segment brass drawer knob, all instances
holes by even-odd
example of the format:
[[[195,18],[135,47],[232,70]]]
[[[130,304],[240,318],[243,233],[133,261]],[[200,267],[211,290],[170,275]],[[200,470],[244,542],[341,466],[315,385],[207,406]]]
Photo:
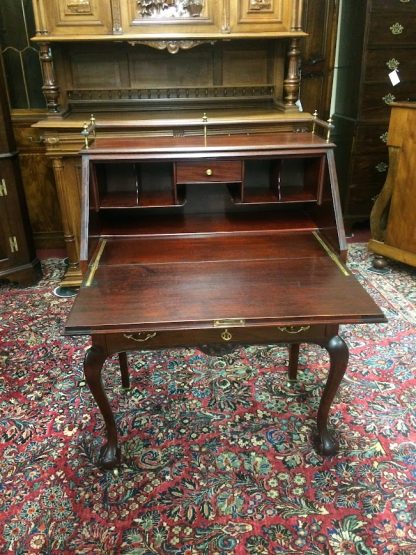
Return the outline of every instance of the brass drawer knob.
[[[232,335],[226,328],[221,334],[221,338],[225,341],[230,341],[232,339]]]
[[[207,171],[205,172],[207,176],[212,176],[213,172],[212,169],[209,168],[205,170]]]

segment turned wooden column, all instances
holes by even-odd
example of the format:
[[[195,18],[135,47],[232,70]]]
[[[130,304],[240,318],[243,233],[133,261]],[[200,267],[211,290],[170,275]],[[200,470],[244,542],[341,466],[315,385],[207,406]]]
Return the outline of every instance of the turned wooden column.
[[[43,82],[42,90],[46,99],[48,110],[48,115],[60,115],[59,104],[60,91],[58,86],[57,86],[52,53],[50,45],[48,42],[43,42],[39,44],[39,55],[42,66]]]
[[[287,72],[286,77],[283,83],[283,89],[284,109],[290,111],[298,111],[296,104],[299,98],[300,77],[300,73],[299,69],[300,65],[300,54],[299,39],[296,38],[291,39],[287,55],[288,61]]]

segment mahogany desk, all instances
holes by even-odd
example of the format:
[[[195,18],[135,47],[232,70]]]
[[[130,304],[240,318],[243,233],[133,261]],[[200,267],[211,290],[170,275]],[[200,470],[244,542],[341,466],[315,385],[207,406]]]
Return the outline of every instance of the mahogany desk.
[[[346,248],[341,219],[331,143],[307,132],[212,138],[207,149],[201,137],[182,139],[163,138],[110,142],[99,139],[83,153],[83,214],[81,256],[85,277],[65,327],[66,335],[90,335],[92,343],[84,362],[86,380],[104,418],[108,439],[100,451],[99,466],[111,469],[121,461],[114,416],[101,382],[101,373],[106,357],[118,352],[123,386],[129,386],[126,352],[174,347],[289,343],[289,378],[296,379],[300,343],[316,343],[329,351],[330,367],[317,415],[318,448],[323,455],[335,454],[337,446],[327,427],[329,410],[347,366],[348,348],[338,333],[339,324],[380,322],[385,320],[381,311],[343,264]]]

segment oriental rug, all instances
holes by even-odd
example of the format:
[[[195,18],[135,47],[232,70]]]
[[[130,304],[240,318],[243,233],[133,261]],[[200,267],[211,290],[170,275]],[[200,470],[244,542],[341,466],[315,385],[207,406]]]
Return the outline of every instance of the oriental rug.
[[[340,454],[324,459],[312,448],[316,412],[328,368],[326,351],[314,346],[301,347],[299,380],[295,386],[288,384],[286,368],[288,354],[285,346],[263,346],[244,348],[218,358],[194,349],[147,352],[129,357],[132,387],[129,393],[122,392],[116,357],[107,362],[104,373],[105,386],[117,416],[124,462],[118,472],[104,472],[94,466],[103,435],[103,421],[83,380],[82,361],[88,344],[85,338],[65,338],[60,334],[73,299],[57,298],[53,293],[65,268],[63,260],[50,258],[43,263],[44,278],[36,285],[25,289],[6,285],[0,289],[0,363],[0,550],[1,554],[210,555],[245,554],[370,555],[385,554],[408,555],[416,553],[416,307],[415,269],[392,263],[385,274],[374,272],[365,244],[350,245],[349,267],[387,315],[387,324],[342,326],[341,334],[350,346],[350,365],[333,405],[330,422],[340,443]]]

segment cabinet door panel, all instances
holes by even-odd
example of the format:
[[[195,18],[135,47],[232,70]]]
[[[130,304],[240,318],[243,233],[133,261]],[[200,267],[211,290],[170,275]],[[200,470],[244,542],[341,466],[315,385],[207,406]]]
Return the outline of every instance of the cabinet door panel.
[[[186,33],[186,39],[193,33],[220,33],[220,2],[216,0],[197,0],[181,3],[171,0],[161,3],[157,1],[150,2],[146,0],[120,0],[123,32],[136,34],[157,35],[156,38],[170,36],[173,32],[176,36]]]
[[[101,0],[43,0],[44,10],[46,14],[46,22],[47,30],[51,35],[89,34],[107,34],[112,33],[112,25],[111,10],[108,2]]]
[[[377,16],[372,18],[369,27],[368,46],[380,45],[390,45],[393,47],[398,47],[406,45],[413,45],[416,40],[416,14],[414,10],[408,13],[382,12],[378,13]]]
[[[282,0],[247,0],[237,1],[235,0],[231,2],[230,11],[231,33],[239,32],[257,33],[266,32],[289,32],[291,29],[291,13],[289,3]]]

